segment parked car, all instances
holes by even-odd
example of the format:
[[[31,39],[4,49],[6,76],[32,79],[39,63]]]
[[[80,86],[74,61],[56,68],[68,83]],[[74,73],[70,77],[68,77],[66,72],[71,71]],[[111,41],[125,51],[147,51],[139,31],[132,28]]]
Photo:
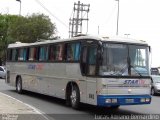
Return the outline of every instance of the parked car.
[[[151,75],[160,75],[160,69],[158,68],[151,68]]]
[[[0,66],[0,78],[3,78],[3,80],[6,76],[6,68],[4,66]]]
[[[151,95],[153,95],[160,94],[160,75],[152,75],[151,78],[152,83],[151,88]]]

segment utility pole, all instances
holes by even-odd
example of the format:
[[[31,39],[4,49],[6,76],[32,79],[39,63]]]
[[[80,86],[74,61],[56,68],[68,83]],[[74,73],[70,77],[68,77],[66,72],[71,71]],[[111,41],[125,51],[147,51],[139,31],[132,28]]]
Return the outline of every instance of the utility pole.
[[[80,3],[80,1],[77,2],[79,3],[74,3],[73,16],[73,17],[69,19],[69,37],[72,37],[82,33],[82,21],[85,21],[83,20],[87,21],[87,33],[88,31],[88,19],[89,21],[88,16],[90,4],[86,4]],[[86,15],[87,12],[87,17]]]
[[[15,1],[20,2],[20,6],[19,13],[19,17],[21,14],[21,0],[17,0]]]
[[[118,2],[118,6],[117,17],[117,28],[116,35],[118,36],[119,23],[119,0],[114,0]]]

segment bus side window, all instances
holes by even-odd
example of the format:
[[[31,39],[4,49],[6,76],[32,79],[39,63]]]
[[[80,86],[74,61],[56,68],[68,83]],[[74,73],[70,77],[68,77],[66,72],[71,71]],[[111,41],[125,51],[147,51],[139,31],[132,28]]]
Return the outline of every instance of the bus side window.
[[[8,61],[12,60],[12,49],[8,49],[7,52],[7,60],[10,60]]]
[[[58,56],[59,52],[59,46],[57,44],[55,47],[55,60],[58,61],[58,57],[59,55]]]
[[[61,61],[63,60],[63,54],[64,48],[64,44],[60,44],[59,46],[58,55],[58,60]]]
[[[39,52],[39,61],[43,61],[48,60],[48,46],[41,46]]]
[[[43,61],[44,60],[45,52],[44,54],[45,49],[44,51],[45,48],[42,46],[40,47],[39,56],[39,61]]]
[[[34,48],[29,48],[29,61],[33,61],[34,55]]]
[[[70,43],[72,44],[67,44],[67,61],[78,61],[80,57],[80,43]]]
[[[96,73],[96,61],[97,51],[97,47],[95,46],[91,46],[90,48],[89,46],[88,60],[88,67],[87,74],[90,75],[95,75]]]
[[[13,49],[12,57],[12,61],[17,61],[18,59],[18,49]]]
[[[59,44],[55,46],[55,51],[53,51],[55,55],[55,60],[58,61],[62,61],[63,59],[63,55],[64,45],[63,44]]]
[[[18,59],[19,61],[23,61],[23,55],[24,49],[22,47],[20,50],[19,48],[19,52]]]
[[[51,45],[50,48],[50,56],[49,57],[50,61],[54,61],[55,60],[55,56],[56,48],[54,45]]]
[[[80,59],[80,51],[81,51],[80,47],[80,43],[76,43],[75,46],[75,47],[74,60],[77,61]]]
[[[49,56],[49,60],[52,61],[62,61],[63,59],[64,45],[65,44],[58,44],[56,45],[52,45],[50,46],[50,50],[49,54],[50,52]],[[47,54],[47,56],[48,56],[48,55]]]
[[[74,52],[72,48],[72,44],[67,44],[67,61],[73,61],[73,52]]]
[[[87,63],[87,46],[85,46],[82,48],[81,57],[81,62],[80,67],[81,65],[81,71],[82,75],[86,75],[86,71]]]
[[[15,61],[16,51],[16,49],[12,49],[12,61]]]
[[[29,56],[28,52],[29,52],[27,48],[24,48],[23,53],[23,60],[26,61],[28,60],[28,54]]]
[[[29,50],[29,61],[31,61],[38,60],[39,56],[38,51],[39,51],[37,46],[37,48],[35,47],[31,47]]]
[[[35,50],[34,56],[34,60],[39,60],[39,57],[40,47],[36,47]]]

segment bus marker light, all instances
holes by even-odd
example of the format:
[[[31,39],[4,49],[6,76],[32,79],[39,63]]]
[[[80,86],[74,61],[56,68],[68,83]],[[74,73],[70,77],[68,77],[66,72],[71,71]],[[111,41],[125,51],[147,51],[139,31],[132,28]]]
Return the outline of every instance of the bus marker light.
[[[106,99],[106,101],[104,102],[109,103],[117,103],[117,99]]]
[[[141,98],[140,101],[141,102],[146,102],[146,99],[145,98]]]
[[[112,101],[110,102],[114,103],[117,103],[117,99],[111,99]]]

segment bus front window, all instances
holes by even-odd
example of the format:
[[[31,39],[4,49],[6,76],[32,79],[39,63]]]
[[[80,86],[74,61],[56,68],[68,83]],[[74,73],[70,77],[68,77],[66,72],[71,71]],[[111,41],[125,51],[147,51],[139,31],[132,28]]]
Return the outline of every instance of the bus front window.
[[[127,47],[126,45],[118,44],[104,44],[103,46],[102,61],[100,66],[100,70],[99,71],[100,75],[115,75],[115,76],[124,74],[128,74],[128,69],[127,58],[128,52]]]
[[[136,76],[138,75],[143,76],[149,76],[149,59],[148,55],[149,57],[148,47],[144,46],[130,45],[129,46],[129,53],[130,63],[131,75]]]
[[[105,75],[112,76],[149,76],[149,72],[148,51],[148,47],[144,46],[133,45],[121,44],[109,44],[105,43],[107,44],[103,44],[102,57],[100,64],[99,73],[100,75],[105,76]]]

